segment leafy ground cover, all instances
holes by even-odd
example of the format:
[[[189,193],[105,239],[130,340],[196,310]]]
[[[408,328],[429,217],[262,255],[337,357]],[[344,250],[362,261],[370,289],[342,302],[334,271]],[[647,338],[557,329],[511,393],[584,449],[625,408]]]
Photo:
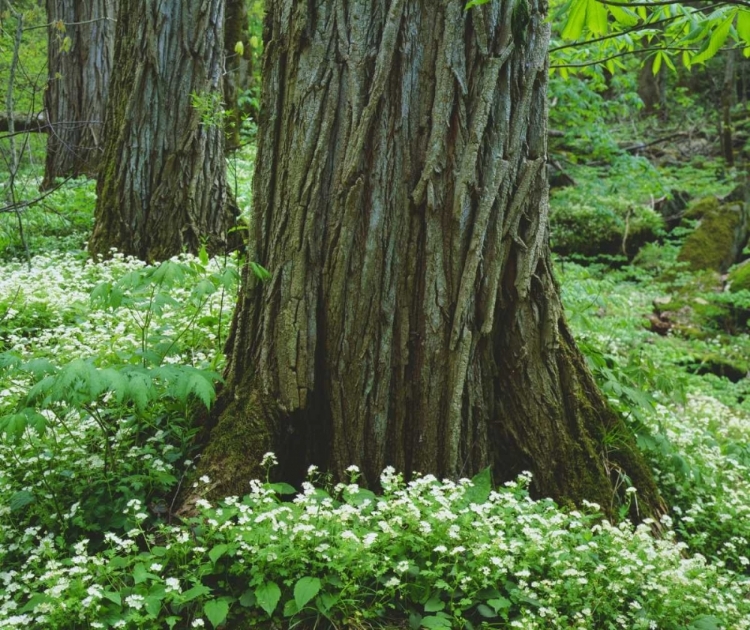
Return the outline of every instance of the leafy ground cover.
[[[200,505],[198,516],[180,521],[172,514],[175,498],[184,484],[210,484],[210,478],[193,479],[191,411],[212,403],[237,282],[237,260],[185,256],[152,268],[120,256],[96,264],[70,245],[86,235],[65,222],[47,224],[52,237],[67,224],[63,249],[55,249],[42,220],[35,226],[37,255],[30,260],[5,258],[0,282],[0,628],[101,628],[272,627],[272,623],[303,627],[522,628],[750,628],[750,544],[750,421],[744,383],[697,373],[685,359],[709,349],[748,352],[747,335],[710,334],[698,339],[655,335],[644,326],[654,300],[672,288],[661,267],[609,269],[600,265],[559,264],[569,317],[599,381],[615,407],[628,416],[649,456],[671,512],[658,523],[608,523],[593,503],[565,511],[548,500],[530,499],[528,475],[494,489],[485,474],[471,480],[440,480],[425,475],[405,484],[398,471],[384,470],[381,497],[359,488],[354,467],[348,484],[335,485],[314,468],[301,491],[272,481],[273,455],[268,455],[269,478],[248,482],[248,495]],[[90,210],[89,193],[70,196],[83,217]],[[637,490],[621,475],[631,501],[637,503]],[[671,260],[667,245],[658,260]],[[618,448],[614,434],[605,448]]]

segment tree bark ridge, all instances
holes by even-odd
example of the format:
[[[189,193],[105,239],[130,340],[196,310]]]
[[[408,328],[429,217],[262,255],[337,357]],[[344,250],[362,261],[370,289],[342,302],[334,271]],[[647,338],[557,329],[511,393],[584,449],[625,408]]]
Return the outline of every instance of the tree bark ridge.
[[[546,102],[548,25],[544,0],[530,0],[531,21],[524,42],[515,42],[511,30],[512,1],[496,2],[466,12],[458,2],[401,0],[382,3],[337,0],[317,6],[282,1],[269,7],[250,254],[274,274],[262,287],[247,272],[228,345],[227,384],[202,465],[223,491],[240,490],[235,481],[252,475],[264,450],[277,450],[286,476],[299,478],[312,462],[343,478],[348,465],[357,463],[372,486],[385,466],[452,477],[470,475],[490,465],[498,481],[532,469],[535,492],[564,499],[612,502],[612,469],[625,470],[644,493],[643,505],[659,506],[658,495],[628,429],[607,408],[568,332],[552,272],[548,244]],[[227,435],[251,396],[261,396],[275,405],[276,429],[245,436],[243,470],[236,478],[225,469]],[[619,451],[602,452],[607,432],[622,434]]]

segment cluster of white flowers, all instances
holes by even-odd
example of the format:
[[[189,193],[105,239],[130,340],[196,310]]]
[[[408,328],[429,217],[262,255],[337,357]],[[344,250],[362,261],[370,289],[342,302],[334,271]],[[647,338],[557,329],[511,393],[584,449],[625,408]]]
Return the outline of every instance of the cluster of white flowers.
[[[663,518],[661,539],[651,536],[653,521],[634,527],[626,522],[615,526],[602,517],[597,504],[585,503],[580,511],[563,511],[550,501],[533,501],[526,492],[531,477],[526,473],[491,494],[484,504],[465,500],[471,481],[440,480],[429,474],[407,482],[391,467],[381,473],[381,496],[361,500],[357,467],[349,467],[350,483],[337,486],[330,496],[313,484],[320,473],[312,467],[302,492],[289,503],[280,503],[273,489],[258,480],[250,481],[246,498],[230,497],[220,503],[199,500],[200,521],[145,531],[142,522],[153,507],[137,499],[121,504],[111,517],[127,523],[104,533],[99,548],[86,538],[68,547],[48,529],[76,531],[86,496],[68,497],[49,520],[55,528],[16,524],[22,500],[54,503],[55,475],[65,475],[66,483],[85,488],[93,470],[102,470],[104,448],[118,450],[126,441],[128,427],[117,427],[112,436],[103,437],[96,419],[85,413],[68,414],[58,426],[54,411],[45,411],[50,426],[45,438],[30,434],[16,444],[0,443],[0,627],[103,627],[102,619],[116,611],[123,618],[106,623],[111,627],[159,626],[160,602],[175,603],[190,616],[180,620],[184,626],[205,627],[205,620],[184,604],[202,588],[199,576],[223,561],[242,584],[269,582],[289,588],[291,576],[329,576],[348,606],[364,608],[377,596],[405,602],[411,593],[434,593],[434,609],[456,614],[474,593],[488,592],[487,604],[512,614],[507,625],[520,628],[652,628],[685,625],[713,613],[727,629],[750,630],[747,569],[750,528],[750,471],[728,444],[748,439],[750,422],[709,396],[693,396],[685,409],[665,405],[652,420],[655,430],[665,431],[688,471],[702,470],[702,491],[676,496],[674,515]],[[96,265],[62,253],[36,258],[29,272],[23,263],[9,264],[0,276],[0,300],[16,299],[8,317],[22,317],[35,310],[46,319],[38,329],[10,334],[3,338],[9,349],[36,357],[96,358],[101,363],[138,348],[137,324],[122,313],[90,309],[88,292],[101,281],[112,281],[142,264],[121,257]],[[120,456],[143,465],[144,475],[170,475],[177,452],[156,432],[140,444],[120,449]],[[9,409],[28,391],[29,377],[17,374],[0,382],[0,409]],[[732,534],[714,539],[716,562],[693,552],[709,530],[709,520]],[[163,329],[182,330],[178,309],[164,308],[159,325]],[[665,467],[657,471],[663,487],[679,488],[678,471]],[[207,357],[207,346],[179,358],[198,365]],[[208,305],[215,312],[232,304],[226,300]],[[277,457],[267,452],[263,465],[274,466]],[[207,476],[195,481],[199,488],[212,482]],[[211,341],[213,332],[205,330],[202,339]],[[187,296],[187,287],[174,294]]]

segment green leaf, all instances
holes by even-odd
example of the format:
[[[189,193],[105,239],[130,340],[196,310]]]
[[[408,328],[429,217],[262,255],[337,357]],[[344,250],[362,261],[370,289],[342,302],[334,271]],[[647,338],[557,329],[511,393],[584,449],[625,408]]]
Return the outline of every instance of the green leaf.
[[[723,625],[720,619],[712,615],[708,616],[702,616],[696,619],[688,626],[688,630],[719,630]]]
[[[121,607],[121,597],[119,593],[115,592],[108,591],[104,591],[102,594],[103,597]]]
[[[608,30],[608,13],[607,8],[596,0],[589,0],[586,13],[587,19],[587,27],[592,34],[599,36],[605,35]]]
[[[265,281],[271,278],[271,273],[259,264],[254,262],[249,263],[250,268],[255,276],[261,281]]]
[[[661,67],[662,59],[662,52],[660,51],[655,54],[654,59],[652,65],[652,72],[654,76],[658,74]]]
[[[297,581],[294,587],[294,600],[299,610],[303,609],[307,603],[317,595],[321,587],[321,583],[320,579],[313,577],[303,577]]]
[[[197,584],[188,590],[182,593],[180,597],[180,602],[184,603],[188,602],[208,594],[211,592],[211,589],[207,587],[202,584]]]
[[[273,582],[267,582],[256,589],[255,594],[258,604],[270,617],[276,608],[280,598],[281,594],[280,588]]]
[[[135,565],[133,572],[134,583],[138,584],[142,583],[146,581],[150,575],[146,569],[144,563],[139,563]]]
[[[360,488],[355,492],[351,493],[345,490],[344,497],[347,503],[357,506],[361,505],[367,501],[374,505],[378,497],[371,491],[366,489]]]
[[[164,598],[164,592],[159,592],[161,593],[151,594],[145,598],[145,608],[146,610],[152,618],[157,618],[162,606],[162,602]]]
[[[450,618],[448,618],[441,616],[426,616],[421,621],[421,626],[425,628],[432,629],[449,629],[452,627]]]
[[[208,253],[204,243],[200,248],[198,254],[199,259],[201,263],[204,267],[208,264],[209,260]]]
[[[750,45],[750,10],[744,9],[740,9],[737,14],[737,22],[736,27],[739,38],[746,44]]]
[[[471,8],[485,4],[486,4],[492,0],[471,0],[465,5],[465,10],[471,9]]]
[[[286,617],[291,617],[299,613],[299,608],[297,604],[294,599],[291,599],[286,602],[283,609],[283,615]]]
[[[724,44],[729,34],[733,20],[734,15],[730,13],[729,17],[725,18],[714,30],[709,39],[698,54],[694,56],[691,62],[693,64],[702,63],[715,56]]]
[[[331,608],[336,605],[339,601],[339,597],[340,596],[324,592],[316,598],[317,607],[319,611],[325,615],[327,615]]]
[[[239,603],[244,607],[255,607],[257,600],[255,595],[252,590],[246,590],[243,594],[239,599]]]
[[[497,616],[496,612],[488,606],[484,605],[485,604],[481,604],[477,606],[477,612],[483,617],[488,618],[492,618]]]
[[[215,628],[224,622],[227,617],[229,609],[229,605],[226,599],[213,599],[205,602],[203,609],[204,613],[213,626]]]
[[[445,607],[445,602],[441,601],[439,594],[433,594],[427,601],[424,605],[424,612],[435,612],[442,611]]]
[[[214,565],[228,550],[230,545],[224,544],[218,544],[211,549],[208,554],[209,557]]]
[[[497,612],[501,610],[507,609],[511,607],[512,603],[511,601],[505,598],[501,597],[497,597],[487,601],[487,604],[491,607]]]
[[[22,413],[15,413],[0,417],[0,433],[4,434],[12,441],[18,440],[22,436],[28,425],[27,417]]]
[[[266,484],[268,488],[278,495],[282,496],[285,495],[296,495],[297,491],[294,487],[286,483],[281,482],[277,483]]]
[[[487,467],[472,478],[471,485],[466,488],[464,496],[465,503],[483,504],[488,500],[492,489],[492,485],[490,468]]]
[[[34,494],[25,490],[16,492],[12,495],[8,503],[9,508],[11,512],[15,512],[28,505],[34,502],[35,498]]]
[[[628,27],[635,26],[639,20],[638,15],[631,10],[625,7],[620,7],[612,5],[607,5],[607,7],[617,23],[623,26]]]
[[[589,0],[572,0],[568,12],[568,19],[561,33],[563,39],[571,40],[575,40],[579,38],[586,22],[586,14]]]

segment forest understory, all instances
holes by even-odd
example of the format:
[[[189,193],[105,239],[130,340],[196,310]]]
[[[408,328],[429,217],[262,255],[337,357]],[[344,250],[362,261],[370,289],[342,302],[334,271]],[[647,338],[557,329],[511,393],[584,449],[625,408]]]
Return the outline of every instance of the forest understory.
[[[205,247],[151,264],[118,252],[96,261],[87,250],[96,216],[97,181],[83,177],[46,181],[46,133],[25,120],[14,140],[0,122],[0,311],[0,629],[195,628],[280,630],[326,628],[369,630],[452,628],[750,630],[750,184],[747,173],[750,151],[749,60],[724,49],[691,72],[649,66],[650,82],[639,59],[628,57],[615,75],[599,66],[561,70],[584,59],[581,48],[561,57],[563,24],[555,24],[549,93],[550,242],[567,323],[606,402],[624,423],[604,436],[595,455],[612,483],[603,502],[558,503],[539,494],[529,471],[511,480],[494,480],[489,468],[466,480],[386,467],[375,485],[353,464],[341,479],[313,464],[296,487],[280,479],[279,453],[267,452],[256,467],[264,473],[235,496],[212,498],[215,480],[199,472],[201,425],[221,391],[234,309],[242,281],[272,282],[273,274],[239,251],[215,255]],[[237,235],[246,240],[251,229],[258,137],[262,2],[249,3],[251,18],[243,36],[255,78],[240,91],[243,126],[227,139],[227,193],[239,213]],[[34,35],[23,42],[16,109],[37,112],[37,78],[45,74],[46,45]],[[652,515],[639,506],[639,489],[617,461],[633,441],[649,465],[664,512]],[[9,81],[17,36],[5,14],[0,32],[0,76]],[[193,96],[204,125],[225,124],[212,101]],[[24,12],[30,22],[45,23],[42,15]]]

